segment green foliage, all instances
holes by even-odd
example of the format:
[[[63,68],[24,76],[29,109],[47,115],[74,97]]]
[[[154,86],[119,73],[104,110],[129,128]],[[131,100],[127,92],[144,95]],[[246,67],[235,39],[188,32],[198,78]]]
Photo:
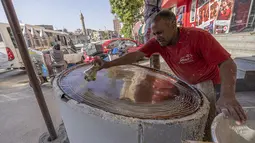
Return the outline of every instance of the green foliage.
[[[103,31],[105,32],[102,33],[102,37],[105,41],[105,39],[109,39],[108,32]]]
[[[111,7],[112,9],[112,13],[117,15],[120,19],[123,24],[123,28],[121,30],[121,34],[128,38],[132,37],[132,30],[133,24],[139,20],[139,18],[141,18],[140,8],[144,6],[143,5],[144,1],[142,0],[110,0]]]
[[[121,34],[123,34],[125,38],[131,38],[132,36],[132,24],[128,24],[124,23],[122,29],[121,30]]]

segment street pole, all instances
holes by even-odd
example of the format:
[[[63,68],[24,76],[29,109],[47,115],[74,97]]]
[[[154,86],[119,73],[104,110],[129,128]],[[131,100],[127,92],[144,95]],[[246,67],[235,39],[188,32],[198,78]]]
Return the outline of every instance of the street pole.
[[[31,61],[30,58],[26,45],[20,26],[15,10],[13,5],[12,0],[1,0],[3,6],[8,20],[19,49],[19,51],[26,69],[29,79],[35,95],[38,103],[45,122],[49,133],[51,138],[51,140],[55,140],[57,137],[57,135],[50,115],[40,86]]]

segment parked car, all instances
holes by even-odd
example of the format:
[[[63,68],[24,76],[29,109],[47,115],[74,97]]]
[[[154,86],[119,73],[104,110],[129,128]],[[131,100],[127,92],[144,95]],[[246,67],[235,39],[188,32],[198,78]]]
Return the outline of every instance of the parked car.
[[[104,49],[102,45],[102,42],[91,42],[93,43],[89,43],[85,45],[82,51],[84,56],[84,62],[88,64],[94,61],[96,56],[97,56],[104,60],[109,61],[111,60],[111,58],[108,53],[106,53],[105,54]]]
[[[118,47],[119,48],[125,48],[127,53],[133,52],[138,50],[144,45],[142,44],[141,44],[137,41],[131,39],[125,38],[117,38],[115,39],[111,39],[104,42],[103,43],[102,45],[104,49],[103,49],[105,53],[106,53],[113,49],[114,48]]]
[[[83,53],[79,53],[74,50],[75,49],[65,47],[61,47],[61,49],[64,55],[64,59],[67,64],[73,64],[71,65],[82,63],[84,61],[84,57]],[[46,49],[48,50],[39,51],[37,52],[42,52],[44,54],[48,53],[52,53],[52,49]],[[34,52],[36,51],[32,49],[28,50],[30,51],[30,54],[32,58],[34,54],[31,53],[31,51],[35,51]]]
[[[67,67],[69,67],[76,64],[82,63],[84,59],[83,54],[84,53],[77,53],[74,49],[65,47],[64,46],[59,49],[63,52],[60,54],[61,52],[56,52],[56,50],[54,55],[53,50],[53,48],[42,50],[40,51],[35,49],[29,48],[28,49],[30,57],[36,71],[37,75],[41,81],[43,81],[41,77],[44,77],[44,79],[49,78],[55,75],[54,70],[55,67],[59,68],[60,67],[55,65],[61,65],[65,67],[64,69]],[[63,63],[60,64],[59,59],[60,59],[63,58]],[[58,59],[57,63],[56,63],[55,59]]]
[[[64,56],[64,60],[69,64],[75,64],[83,62],[84,58],[84,57],[83,53],[79,53],[71,48],[61,48],[63,52]]]
[[[9,69],[12,65],[11,58],[10,57],[11,55],[7,52],[7,48],[6,51],[2,51],[6,49],[1,50],[0,48],[0,69]]]
[[[106,41],[93,42],[85,45],[82,51],[84,54],[84,58],[85,58],[84,62],[86,63],[90,63],[94,61],[95,60],[95,56],[99,56],[102,59],[107,60],[111,60],[112,58],[110,55],[112,54],[112,50],[117,47],[117,48],[122,49],[122,52],[128,53],[136,51],[140,49],[143,45],[136,41],[131,39],[123,38],[115,38],[117,39],[104,40]],[[123,53],[119,53],[119,55],[123,55]],[[120,49],[119,51],[121,51]],[[123,50],[124,49],[126,50]]]
[[[82,51],[80,50],[85,46],[83,45],[85,44],[82,43],[74,45],[74,49],[78,52]]]
[[[10,32],[10,29],[7,24],[4,24],[0,23],[0,69],[4,69],[19,68],[23,68],[24,66],[18,51],[18,49],[13,46],[11,37],[8,32],[8,29]]]

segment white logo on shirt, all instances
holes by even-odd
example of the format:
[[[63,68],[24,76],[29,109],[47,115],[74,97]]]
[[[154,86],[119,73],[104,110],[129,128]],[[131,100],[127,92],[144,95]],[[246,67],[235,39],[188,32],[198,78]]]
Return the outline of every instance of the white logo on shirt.
[[[180,58],[179,64],[184,64],[189,63],[195,61],[193,59],[193,55],[191,54],[186,54],[186,55]]]

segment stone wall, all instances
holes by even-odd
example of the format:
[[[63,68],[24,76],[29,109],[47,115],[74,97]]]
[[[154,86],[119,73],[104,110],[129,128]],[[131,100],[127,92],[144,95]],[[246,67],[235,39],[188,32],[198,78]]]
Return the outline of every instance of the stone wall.
[[[250,56],[255,55],[255,32],[251,33],[249,32],[246,33],[224,34],[214,35],[214,37],[218,40],[221,45],[231,53],[233,57],[239,57]]]
[[[251,32],[245,32],[247,33],[223,34],[213,35],[226,50],[231,53],[232,57],[232,58],[241,57],[246,57],[255,56],[255,32],[249,33]],[[160,58],[161,66],[161,70],[165,71],[169,73],[173,73],[166,63],[162,57]],[[143,64],[141,64],[149,67],[149,62]]]

